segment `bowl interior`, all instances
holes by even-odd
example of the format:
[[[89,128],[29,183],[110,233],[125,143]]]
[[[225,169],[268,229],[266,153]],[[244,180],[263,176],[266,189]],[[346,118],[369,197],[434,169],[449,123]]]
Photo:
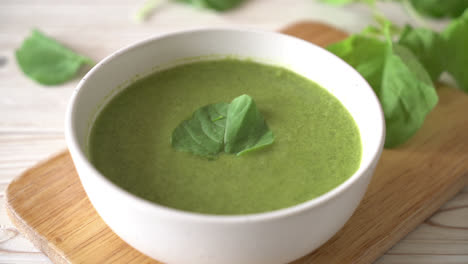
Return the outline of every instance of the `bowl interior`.
[[[88,138],[92,124],[100,109],[117,93],[133,81],[157,70],[192,61],[211,59],[229,56],[247,58],[264,63],[282,66],[308,78],[329,91],[342,102],[357,123],[361,136],[363,150],[361,165],[357,172],[346,181],[351,181],[371,164],[380,151],[384,135],[384,126],[381,108],[375,95],[367,83],[354,69],[332,54],[319,47],[298,39],[277,33],[273,33],[239,30],[198,30],[172,34],[147,40],[123,49],[111,55],[99,63],[83,78],[75,92],[69,112],[69,120],[72,137],[83,157],[87,152]]]

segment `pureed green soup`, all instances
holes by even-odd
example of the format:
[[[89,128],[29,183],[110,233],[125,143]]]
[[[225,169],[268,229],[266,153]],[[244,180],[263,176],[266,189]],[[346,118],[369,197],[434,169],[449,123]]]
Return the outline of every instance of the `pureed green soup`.
[[[176,67],[153,74],[132,84],[117,95],[107,104],[98,116],[91,130],[89,149],[91,161],[100,172],[113,182],[131,193],[158,204],[182,210],[211,214],[245,214],[265,212],[292,206],[319,196],[338,186],[353,174],[360,165],[362,148],[359,131],[353,119],[341,103],[330,93],[313,82],[287,69],[234,59],[197,62]],[[189,118],[195,110],[207,104],[230,101],[241,94],[248,94],[253,98],[275,136],[275,143],[262,149],[240,156],[221,153],[218,158],[211,160],[188,153],[177,151],[171,147],[170,138],[173,131],[181,121]]]

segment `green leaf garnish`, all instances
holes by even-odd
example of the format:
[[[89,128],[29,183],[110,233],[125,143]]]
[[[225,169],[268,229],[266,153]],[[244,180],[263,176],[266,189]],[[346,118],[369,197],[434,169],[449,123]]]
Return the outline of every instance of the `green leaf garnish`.
[[[411,50],[425,68],[431,77],[432,81],[437,81],[444,68],[443,63],[444,57],[443,52],[445,49],[444,41],[439,34],[431,30],[423,28],[419,28],[415,29],[407,25],[403,30],[398,43]]]
[[[255,103],[251,97],[247,95],[241,95],[233,100],[230,104],[226,103],[211,104],[196,110],[190,119],[184,121],[176,127],[171,136],[171,144],[177,150],[182,151],[209,158],[213,158],[222,151],[239,155],[264,147],[273,143],[274,139],[273,133],[268,127],[263,117],[257,108]]]
[[[46,36],[37,30],[33,30],[31,35],[23,42],[21,47],[16,52],[16,59],[22,71],[30,78],[44,85],[56,85],[61,84],[72,79],[84,64],[94,64],[91,59],[80,55],[65,47],[56,41]]]
[[[426,116],[437,103],[438,97],[429,75],[413,53],[402,45],[392,44],[390,40],[384,41],[359,35],[354,35],[343,41],[330,45],[327,49],[351,64],[369,83],[377,95],[383,108],[387,127],[385,147],[395,147],[407,141],[422,125]]]
[[[211,158],[213,157],[223,150],[226,121],[226,119],[219,119],[219,116],[226,116],[227,114],[229,104],[225,103],[219,103],[217,104],[211,104],[196,110],[190,119],[184,121],[176,127],[172,134],[171,141],[172,146],[177,150],[191,153],[202,156]]]
[[[444,60],[444,65],[446,69],[454,78],[460,88],[466,92],[468,92],[468,21],[468,9],[461,17],[455,20],[442,32],[442,36],[446,42],[446,47],[443,52]]]
[[[457,17],[463,14],[464,10],[468,9],[468,0],[409,0],[414,9],[423,15],[432,17],[436,18],[447,17]]]
[[[232,101],[228,108],[226,122],[226,128],[224,140],[224,151],[228,153],[237,153],[237,155],[241,155],[250,151],[272,144],[274,140],[273,132],[268,127],[263,117],[257,108],[255,103],[251,97],[247,95],[241,95]]]

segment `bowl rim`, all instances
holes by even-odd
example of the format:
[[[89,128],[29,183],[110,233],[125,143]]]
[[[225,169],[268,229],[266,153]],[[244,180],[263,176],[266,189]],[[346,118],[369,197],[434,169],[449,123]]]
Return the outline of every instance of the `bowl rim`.
[[[340,58],[323,48],[317,45],[302,39],[282,33],[255,29],[225,28],[204,28],[184,30],[155,35],[145,39],[128,45],[114,52],[107,56],[99,62],[82,78],[74,90],[69,100],[66,112],[65,123],[65,139],[74,163],[83,165],[87,167],[87,171],[95,175],[79,175],[80,181],[82,177],[98,177],[101,183],[105,184],[107,188],[111,188],[121,196],[125,197],[134,206],[144,210],[148,210],[156,214],[162,215],[179,219],[184,219],[194,221],[229,224],[230,223],[255,222],[283,218],[303,213],[309,209],[323,205],[329,201],[336,198],[347,189],[358,181],[369,170],[373,170],[372,166],[376,164],[383,150],[385,138],[385,121],[382,107],[375,93],[366,80],[352,67]],[[91,163],[83,152],[78,143],[74,124],[77,100],[81,94],[82,88],[86,83],[89,77],[110,61],[123,54],[161,39],[173,37],[186,34],[192,34],[212,32],[217,31],[269,35],[278,38],[285,38],[304,43],[312,47],[319,48],[321,52],[325,52],[339,60],[350,71],[354,72],[361,81],[360,85],[364,85],[371,93],[371,98],[378,107],[375,109],[378,113],[378,121],[375,125],[381,132],[378,136],[378,143],[371,151],[371,158],[365,163],[361,163],[357,171],[343,182],[331,190],[319,196],[301,203],[292,206],[271,211],[250,214],[232,215],[226,215],[206,214],[181,210],[169,207],[152,202],[131,193],[112,182],[98,171]]]

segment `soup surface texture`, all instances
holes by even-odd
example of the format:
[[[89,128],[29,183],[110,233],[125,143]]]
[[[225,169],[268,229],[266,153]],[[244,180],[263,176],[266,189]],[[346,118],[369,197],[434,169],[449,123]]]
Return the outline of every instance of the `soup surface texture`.
[[[247,214],[265,212],[292,206],[317,197],[336,187],[352,175],[360,165],[362,148],[359,131],[351,115],[333,95],[313,82],[287,69],[236,59],[223,59],[186,64],[155,73],[130,85],[110,100],[99,114],[91,130],[89,145],[90,160],[99,171],[110,180],[127,191],[145,199],[161,205],[182,210],[208,214]],[[170,140],[172,132],[181,121],[189,118],[195,110],[207,104],[230,101],[241,94],[248,94],[253,98],[275,136],[275,143],[260,150],[239,156],[222,153],[213,161],[188,153],[177,151],[171,147]]]

